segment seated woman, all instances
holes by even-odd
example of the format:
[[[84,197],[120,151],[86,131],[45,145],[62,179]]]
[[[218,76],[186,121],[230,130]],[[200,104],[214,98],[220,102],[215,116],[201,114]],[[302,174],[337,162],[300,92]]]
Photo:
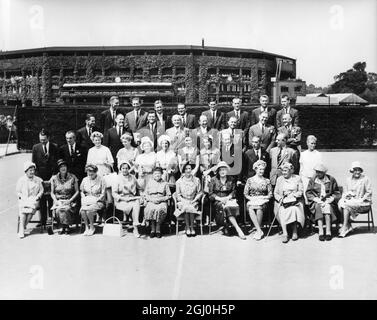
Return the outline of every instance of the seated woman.
[[[282,176],[278,177],[274,192],[275,204],[279,203],[277,207],[276,213],[283,230],[283,243],[287,243],[289,240],[286,226],[292,224],[292,241],[298,240],[297,225],[298,222],[303,227],[305,220],[303,201],[303,187],[301,179],[298,175],[293,174],[294,167],[290,162],[286,162],[281,165],[282,172]]]
[[[153,150],[153,144],[152,140],[148,137],[141,137],[140,149],[144,152],[136,157],[135,164],[136,171],[138,174],[138,182],[143,192],[148,182],[152,177],[153,168],[155,167],[156,163],[156,154]]]
[[[79,194],[78,181],[76,176],[68,172],[68,168],[67,163],[61,159],[57,161],[57,166],[59,173],[51,177],[51,197],[54,203],[51,209],[56,211],[55,212],[59,222],[62,226],[62,230],[58,234],[70,234],[69,226],[74,223],[75,215],[77,212],[77,205],[76,200]]]
[[[214,207],[216,224],[220,226],[224,226],[223,230],[225,235],[229,235],[229,222],[236,230],[238,235],[241,239],[246,240],[246,238],[243,232],[236,221],[236,217],[239,216],[239,207],[235,198],[235,193],[236,185],[234,180],[227,175],[229,168],[225,161],[220,161],[216,167],[217,171],[217,176],[213,177],[209,186],[209,195],[210,199],[213,203]]]
[[[175,151],[170,149],[171,139],[168,135],[161,135],[158,140],[158,144],[162,149],[156,153],[156,166],[161,168],[163,173],[162,174],[162,179],[167,182],[170,188],[175,188],[175,183],[176,181],[175,176],[178,171],[178,164],[176,155]]]
[[[217,148],[213,148],[212,143],[212,138],[207,135],[202,136],[203,145],[204,147],[200,151],[200,172],[202,175],[202,179],[204,184],[203,191],[208,193],[209,189],[209,185],[211,178],[214,174],[215,169],[220,160],[220,150]]]
[[[94,221],[95,217],[105,206],[105,183],[103,179],[97,174],[98,170],[98,166],[91,164],[86,164],[85,170],[87,173],[87,177],[85,177],[81,183],[80,187],[81,195],[81,207],[80,212],[85,224],[85,232],[82,234],[85,236],[92,236],[95,232]]]
[[[133,147],[131,143],[132,143],[133,138],[131,133],[127,132],[121,136],[121,141],[124,147],[119,150],[116,155],[117,161],[118,164],[122,162],[126,161],[130,163],[132,167],[131,166],[130,172],[131,174],[135,173],[134,163],[135,163],[136,158],[139,154],[139,153],[138,149]]]
[[[263,217],[264,212],[267,210],[269,201],[272,197],[272,187],[269,179],[264,177],[264,172],[267,166],[266,162],[262,160],[257,160],[253,165],[253,169],[256,174],[248,179],[245,186],[244,193],[246,200],[248,200],[247,205],[247,209],[249,213],[250,218],[254,225],[257,230],[253,237],[256,240],[260,240],[263,238],[264,234],[261,228]]]
[[[316,173],[314,178],[310,180],[306,192],[306,196],[308,200],[310,210],[312,214],[312,219],[318,224],[319,232],[319,241],[329,241],[332,239],[331,232],[331,223],[337,219],[335,213],[337,202],[340,197],[339,189],[336,180],[331,176],[326,174],[327,168],[322,164],[318,164],[313,167]],[[323,225],[323,219],[325,219],[326,233],[324,236]]]
[[[18,198],[19,216],[19,231],[18,235],[21,239],[25,237],[25,230],[32,217],[35,213],[39,207],[39,201],[42,196],[44,191],[41,178],[35,176],[36,165],[32,162],[28,161],[24,163],[24,169],[25,175],[19,178],[16,185],[16,190]]]
[[[350,216],[355,219],[359,213],[366,213],[370,210],[372,198],[372,189],[370,180],[367,176],[363,174],[363,168],[360,162],[356,161],[352,162],[350,170],[352,176],[347,178],[342,197],[339,201],[339,208],[343,214],[344,218],[343,225],[340,231],[339,237],[345,237],[349,232],[353,230],[350,221]]]
[[[130,215],[132,212],[133,229],[133,233],[138,239],[140,236],[138,229],[139,224],[140,204],[140,197],[138,193],[139,186],[135,177],[129,173],[131,166],[131,163],[125,161],[119,164],[119,174],[112,188],[112,193],[115,203],[115,208],[121,211],[126,215]]]
[[[201,214],[199,210],[199,206],[200,200],[202,196],[200,180],[192,174],[192,170],[196,166],[190,163],[186,163],[182,165],[183,174],[177,181],[176,186],[176,190],[177,210],[173,213],[177,217],[184,214],[185,222],[186,224],[185,229],[187,237],[195,236],[196,234],[194,228],[195,215]]]
[[[151,230],[150,237],[153,238],[156,236],[157,238],[161,238],[161,226],[167,214],[167,201],[170,199],[171,195],[170,189],[168,183],[162,179],[163,171],[161,167],[156,167],[153,171],[153,179],[149,181],[146,187],[145,192],[145,198],[147,202],[144,212],[145,216],[145,220],[151,224]]]
[[[186,136],[184,141],[186,145],[182,148],[178,150],[178,159],[179,167],[182,175],[184,173],[183,166],[185,164],[188,162],[195,165],[193,166],[191,174],[195,177],[199,169],[199,163],[200,161],[197,147],[193,145],[193,142],[191,137],[190,136]]]

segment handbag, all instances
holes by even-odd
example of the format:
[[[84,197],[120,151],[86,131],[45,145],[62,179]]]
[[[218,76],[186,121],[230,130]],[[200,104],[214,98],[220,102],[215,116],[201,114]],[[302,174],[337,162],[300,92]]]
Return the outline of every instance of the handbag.
[[[122,237],[124,234],[122,225],[120,221],[117,217],[113,216],[105,220],[103,230],[103,235],[108,236],[118,237]],[[109,219],[110,221],[111,219],[119,221],[117,222],[119,223],[108,223]]]
[[[286,208],[297,204],[298,202],[296,198],[292,196],[287,196],[289,197],[285,197],[282,202],[283,207]]]

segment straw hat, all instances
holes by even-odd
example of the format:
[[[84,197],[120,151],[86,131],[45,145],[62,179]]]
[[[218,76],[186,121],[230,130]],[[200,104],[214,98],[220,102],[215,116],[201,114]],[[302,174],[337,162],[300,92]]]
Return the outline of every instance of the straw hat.
[[[355,168],[359,168],[363,171],[362,172],[364,171],[362,164],[359,161],[355,161],[351,163],[350,172],[353,172]]]
[[[26,172],[31,168],[33,167],[36,168],[36,164],[30,161],[26,161],[28,162],[25,162],[23,168],[24,168],[24,172]]]
[[[319,163],[315,165],[313,169],[316,171],[318,171],[326,173],[328,169],[323,165],[323,164]]]
[[[230,168],[228,164],[224,161],[220,161],[217,165],[216,167],[216,171],[217,171],[221,168],[225,168],[224,167],[229,170]]]

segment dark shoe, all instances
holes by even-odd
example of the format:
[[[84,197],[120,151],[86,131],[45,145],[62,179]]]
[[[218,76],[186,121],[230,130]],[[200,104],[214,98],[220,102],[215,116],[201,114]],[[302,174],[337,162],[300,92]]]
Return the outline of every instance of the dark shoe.
[[[332,239],[332,235],[326,234],[325,239],[327,241],[331,241]]]
[[[319,241],[325,241],[325,236],[323,235],[319,235]]]
[[[228,227],[225,226],[223,230],[223,232],[225,236],[229,236],[229,232]]]
[[[162,236],[160,232],[157,232],[156,235],[157,238],[161,238]]]
[[[283,243],[288,243],[289,239],[288,236],[283,236],[282,244]]]
[[[192,230],[191,233],[191,237],[195,237],[196,235],[196,234],[195,230]]]
[[[298,239],[298,235],[297,234],[293,234],[292,236],[292,240],[295,241],[299,240]]]
[[[65,231],[65,235],[66,233],[67,235],[71,233],[70,227],[69,229],[68,227]]]
[[[154,238],[156,235],[156,233],[155,232],[151,232],[150,234],[150,238]]]
[[[63,229],[57,234],[62,235],[63,235],[67,232],[65,231],[67,230]]]

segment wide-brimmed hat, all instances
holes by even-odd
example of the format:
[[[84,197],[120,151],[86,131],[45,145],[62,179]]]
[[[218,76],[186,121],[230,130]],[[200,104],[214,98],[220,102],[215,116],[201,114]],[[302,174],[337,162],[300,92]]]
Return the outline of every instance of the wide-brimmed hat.
[[[128,161],[124,160],[120,162],[119,161],[118,167],[120,171],[122,167],[125,163],[128,167],[128,169],[131,169],[131,165]]]
[[[216,171],[217,171],[221,168],[225,168],[224,167],[229,170],[230,168],[228,164],[224,161],[220,161],[217,165],[216,167]]]
[[[353,172],[355,168],[359,168],[363,171],[362,172],[364,171],[362,164],[359,161],[355,161],[351,163],[350,172]]]
[[[319,163],[315,165],[313,169],[316,171],[318,171],[326,173],[328,169],[323,165],[323,164]]]
[[[87,164],[85,167],[85,172],[90,171],[96,172],[98,171],[98,167],[96,165],[92,164]]]
[[[60,158],[57,162],[57,167],[59,170],[62,165],[66,165],[67,167],[67,162],[65,160],[61,159]]]
[[[26,172],[31,168],[33,167],[36,168],[36,164],[30,161],[26,161],[28,162],[25,162],[23,166],[24,170],[24,172]]]
[[[144,145],[147,143],[149,143],[153,149],[153,145],[154,145],[152,141],[149,137],[145,136],[141,138],[140,145],[140,149],[144,151]]]

